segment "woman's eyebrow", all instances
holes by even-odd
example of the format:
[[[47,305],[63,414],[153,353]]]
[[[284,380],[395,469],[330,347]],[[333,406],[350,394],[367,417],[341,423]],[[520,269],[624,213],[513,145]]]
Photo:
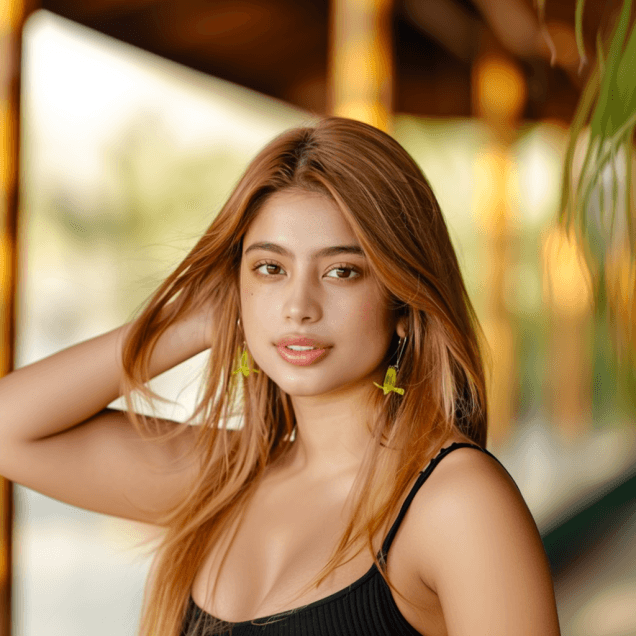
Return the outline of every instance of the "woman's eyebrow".
[[[344,245],[342,246],[333,246],[320,249],[314,252],[311,256],[312,260],[346,253],[365,257],[365,253],[361,247],[356,245]],[[254,250],[262,250],[277,253],[294,259],[294,255],[287,249],[277,244],[269,242],[259,242],[251,245],[245,250],[245,254]]]

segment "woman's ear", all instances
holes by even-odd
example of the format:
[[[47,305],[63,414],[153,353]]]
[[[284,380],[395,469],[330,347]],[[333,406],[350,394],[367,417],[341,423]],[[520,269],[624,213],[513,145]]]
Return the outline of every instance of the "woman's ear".
[[[407,334],[406,333],[406,328],[407,320],[405,316],[399,318],[397,323],[396,328],[397,333],[400,338],[404,338]]]

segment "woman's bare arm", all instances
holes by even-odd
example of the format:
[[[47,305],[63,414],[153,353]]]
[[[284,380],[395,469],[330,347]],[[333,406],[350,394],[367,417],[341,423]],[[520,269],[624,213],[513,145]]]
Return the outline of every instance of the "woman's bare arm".
[[[423,585],[437,593],[442,608],[448,636],[559,636],[560,632],[553,585],[548,560],[534,520],[514,482],[497,462],[478,450],[467,448],[454,451],[438,465],[422,489],[422,496],[415,509],[417,531],[414,535],[413,550]]]
[[[173,464],[174,460],[192,444],[195,432],[190,429],[162,446],[142,439],[132,427],[123,412],[106,407],[120,395],[122,344],[131,322],[116,329],[63,350],[42,360],[16,370],[0,380],[0,475],[59,500],[91,510],[152,523],[157,512],[183,495],[198,467]],[[150,377],[158,375],[206,349],[208,330],[201,315],[189,315],[169,327],[159,340],[150,360]],[[167,430],[179,425],[165,418],[161,423]]]

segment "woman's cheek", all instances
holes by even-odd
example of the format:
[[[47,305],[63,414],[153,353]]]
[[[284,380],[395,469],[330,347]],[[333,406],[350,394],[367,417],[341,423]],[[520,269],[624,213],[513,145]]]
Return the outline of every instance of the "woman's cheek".
[[[365,300],[361,305],[358,314],[358,319],[362,322],[367,323],[372,317],[373,312],[373,308],[372,304],[369,300]]]
[[[241,298],[243,302],[253,304],[255,295],[257,291],[255,283],[248,275],[244,274],[241,283]]]

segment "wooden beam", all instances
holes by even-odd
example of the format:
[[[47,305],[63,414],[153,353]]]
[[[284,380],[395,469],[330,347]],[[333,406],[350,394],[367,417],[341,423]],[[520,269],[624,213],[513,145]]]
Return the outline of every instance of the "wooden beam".
[[[153,5],[158,5],[162,0],[49,0],[43,3],[46,9],[64,16],[83,24],[89,21],[97,19],[108,19],[117,16],[133,13]]]
[[[437,42],[449,53],[463,62],[471,64],[477,52],[480,36],[485,27],[481,21],[455,0],[427,0],[423,2],[419,0],[403,0],[403,12],[410,22]]]
[[[476,159],[474,166],[475,171],[474,212],[481,227],[481,234],[485,241],[485,257],[482,269],[484,277],[483,283],[487,301],[481,322],[492,352],[492,370],[487,382],[489,424],[488,443],[498,447],[506,441],[512,431],[511,426],[514,417],[518,390],[517,375],[517,360],[514,331],[508,299],[510,293],[509,276],[516,259],[514,251],[514,228],[517,211],[509,186],[516,178],[516,165],[511,146],[515,139],[527,96],[525,77],[514,60],[506,53],[496,49],[494,42],[485,39],[483,52],[474,59],[472,85],[474,114],[483,120],[489,131],[489,140]]]

